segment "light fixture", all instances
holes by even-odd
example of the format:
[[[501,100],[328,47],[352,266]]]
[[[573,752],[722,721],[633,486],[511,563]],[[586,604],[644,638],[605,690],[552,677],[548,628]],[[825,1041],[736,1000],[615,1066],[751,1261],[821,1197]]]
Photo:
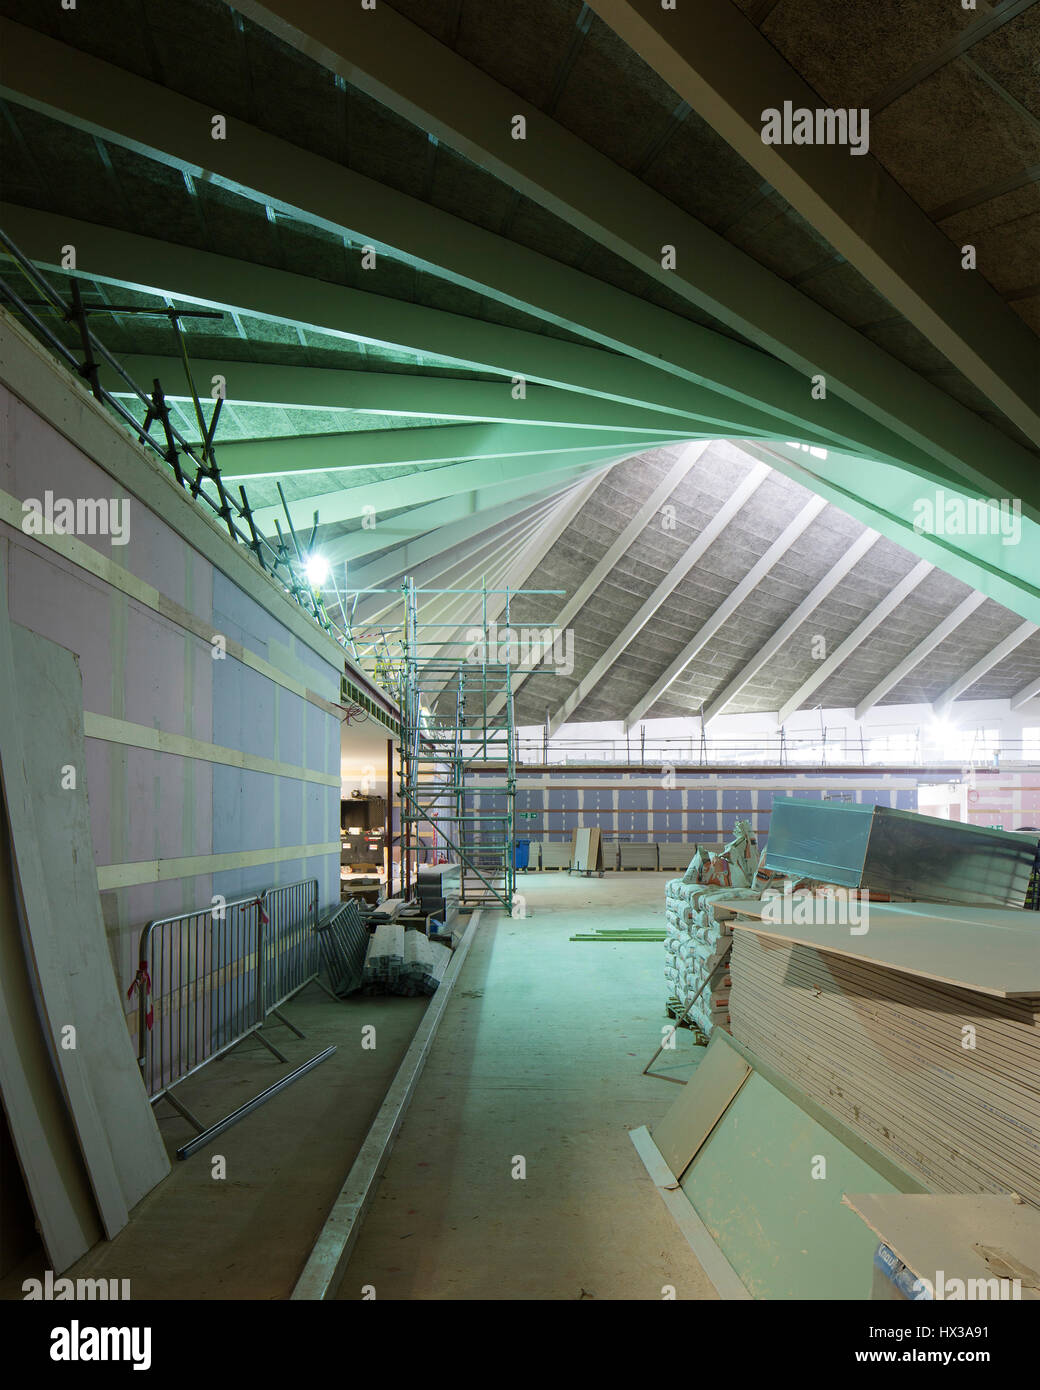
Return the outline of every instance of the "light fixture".
[[[305,564],[305,571],[307,579],[312,587],[319,588],[323,586],[329,577],[330,571],[329,563],[325,557],[319,553],[312,553],[307,558]]]

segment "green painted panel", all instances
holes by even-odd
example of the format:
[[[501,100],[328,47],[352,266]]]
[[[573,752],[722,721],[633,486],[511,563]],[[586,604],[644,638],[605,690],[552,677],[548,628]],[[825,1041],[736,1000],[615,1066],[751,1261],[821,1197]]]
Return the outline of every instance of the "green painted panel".
[[[841,1200],[844,1192],[896,1193],[898,1189],[757,1072],[753,1072],[687,1171],[680,1185],[752,1296],[761,1299],[869,1299],[877,1238]],[[818,1155],[826,1159],[826,1177],[811,1176]]]

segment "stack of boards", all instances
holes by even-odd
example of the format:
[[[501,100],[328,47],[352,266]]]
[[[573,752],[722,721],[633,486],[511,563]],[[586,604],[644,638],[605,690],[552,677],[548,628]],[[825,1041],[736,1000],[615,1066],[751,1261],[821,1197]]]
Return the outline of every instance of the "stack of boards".
[[[813,921],[798,925],[761,921],[762,901],[735,902],[730,1012],[734,1037],[935,1193],[1015,1193],[1040,1205],[1040,922],[1027,910],[915,903],[870,906],[869,931],[826,924],[819,909]]]
[[[453,953],[448,946],[432,941],[421,930],[409,930],[400,922],[389,922],[378,926],[370,940],[364,966],[362,989],[365,994],[393,994],[407,996],[432,995],[438,987]]]

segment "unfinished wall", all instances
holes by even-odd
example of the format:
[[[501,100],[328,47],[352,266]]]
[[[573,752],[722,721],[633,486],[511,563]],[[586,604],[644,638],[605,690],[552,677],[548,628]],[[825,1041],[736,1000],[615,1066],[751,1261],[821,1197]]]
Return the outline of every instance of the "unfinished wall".
[[[139,932],[147,920],[304,878],[317,877],[321,905],[338,901],[339,817],[339,650],[191,501],[165,469],[8,319],[0,325],[5,347],[0,373],[0,559],[6,572],[11,619],[77,654],[83,678],[87,783],[98,883],[114,966],[124,991],[136,972]],[[57,499],[110,499],[125,503],[126,544],[107,534],[25,534],[23,501],[49,492]]]
[[[676,771],[668,787],[661,778],[638,773],[615,774],[561,769],[539,774],[517,775],[516,838],[538,840],[570,840],[574,828],[599,826],[605,838],[636,842],[717,842],[731,837],[737,819],[749,819],[761,845],[766,842],[773,798],[791,795],[811,799],[835,797],[911,810],[917,810],[917,780],[913,777],[833,771],[822,777],[787,773],[772,775],[724,775]],[[503,808],[504,797],[477,792],[475,804],[481,811]]]

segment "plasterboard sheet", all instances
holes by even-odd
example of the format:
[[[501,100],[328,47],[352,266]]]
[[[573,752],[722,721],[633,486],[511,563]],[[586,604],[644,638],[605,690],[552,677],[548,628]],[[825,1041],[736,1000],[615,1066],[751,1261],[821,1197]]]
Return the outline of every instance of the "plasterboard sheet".
[[[746,930],[911,974],[917,977],[1002,998],[1027,998],[1040,996],[1040,921],[1032,911],[1001,908],[941,908],[929,913],[923,904],[911,904],[909,912],[902,905],[870,903],[863,934],[854,934],[849,926],[826,924],[827,902],[822,898],[812,900],[817,921],[809,923],[779,923],[762,920],[768,901],[733,899],[726,906],[741,915],[731,923],[735,930]]]
[[[69,1109],[106,1235],[111,1238],[126,1224],[129,1209],[165,1176],[170,1166],[138,1068],[112,966],[98,894],[85,777],[82,686],[76,657],[56,644],[9,622],[5,599],[1,618],[17,730],[6,735],[4,791],[11,819],[17,892],[45,1027],[52,1038]]]
[[[0,1096],[50,1267],[59,1274],[99,1241],[102,1233],[94,1200],[58,1079],[42,1033],[22,943],[9,866],[9,830],[0,797]]]
[[[873,1194],[844,1195],[843,1200],[914,1274],[936,1286],[940,1270],[947,1279],[1021,1278],[1021,1299],[1040,1300],[1040,1209],[1001,1195],[883,1195]]]
[[[676,1179],[680,1178],[750,1074],[751,1069],[741,1055],[717,1039],[713,1039],[693,1074],[670,1109],[651,1132],[654,1143]]]

